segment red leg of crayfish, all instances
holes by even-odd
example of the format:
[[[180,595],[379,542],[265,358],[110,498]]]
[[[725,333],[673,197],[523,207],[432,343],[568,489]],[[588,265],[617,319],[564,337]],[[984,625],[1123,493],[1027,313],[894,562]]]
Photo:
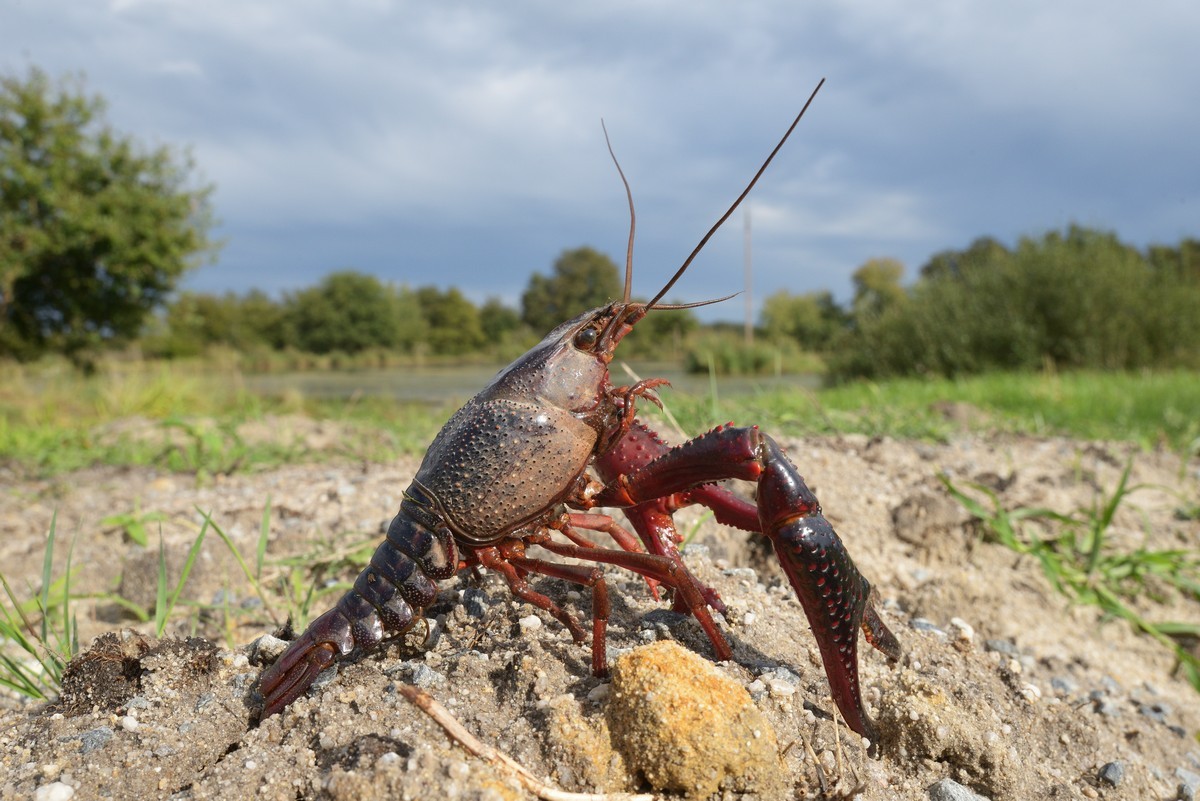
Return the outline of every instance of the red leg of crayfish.
[[[595,676],[607,675],[606,632],[610,609],[607,586],[600,568],[551,563],[524,555],[524,543],[514,539],[511,544],[517,548],[517,552],[506,552],[503,547],[488,547],[475,550],[480,563],[504,576],[514,594],[526,601],[548,612],[567,628],[577,643],[586,640],[586,633],[573,616],[548,597],[532,589],[521,574],[522,572],[535,573],[572,582],[592,589],[593,625],[592,668]]]
[[[756,428],[719,427],[670,451],[629,474],[618,476],[594,499],[598,506],[635,507],[656,498],[730,478],[758,481],[757,510],[760,530],[770,538],[780,562],[805,610],[820,651],[835,703],[850,728],[876,743],[877,737],[861,702],[857,664],[857,631],[862,626],[870,643],[894,660],[900,657],[902,648],[873,609],[870,585],[858,571],[838,536],[822,513],[816,498],[776,443]],[[745,516],[737,502],[715,496],[716,505],[735,520]]]
[[[589,561],[613,564],[657,581],[674,589],[679,597],[684,598],[684,609],[694,616],[711,641],[718,660],[724,661],[732,658],[732,651],[709,612],[702,592],[703,587],[681,563],[660,555],[581,546],[550,541],[538,541],[539,546],[559,555]]]
[[[699,502],[713,508],[720,522],[751,530],[758,530],[757,511],[720,487],[710,485],[683,492],[654,497],[622,511],[637,532],[648,552],[669,558],[684,568],[679,548],[682,539],[674,525],[673,514],[680,508]],[[603,482],[611,483],[620,476],[635,471],[667,453],[671,448],[651,429],[635,419],[627,428],[624,434],[607,450],[596,457],[595,466]],[[725,614],[726,608],[717,593],[711,588],[701,585],[700,590],[709,606],[718,613]],[[727,495],[736,510],[742,511],[739,503],[749,509],[749,514],[734,520],[726,519],[718,499],[724,500]],[[673,605],[674,611],[685,611],[685,600],[676,594]],[[693,496],[699,492],[712,501]]]

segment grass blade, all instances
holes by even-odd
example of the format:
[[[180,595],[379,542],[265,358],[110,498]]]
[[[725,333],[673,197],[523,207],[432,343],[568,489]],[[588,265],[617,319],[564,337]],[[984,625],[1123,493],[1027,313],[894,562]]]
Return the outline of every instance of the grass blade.
[[[225,544],[235,559],[274,623],[279,626],[279,621],[273,608],[256,575],[251,573],[250,569],[236,546],[228,535],[211,518],[210,514],[195,506],[197,512],[204,518],[206,527],[210,525]],[[260,547],[265,552],[265,539],[260,531]]]
[[[161,524],[159,530],[159,551],[155,614],[155,626],[156,636],[160,636],[165,626],[167,611],[167,571]]]
[[[257,582],[261,582],[261,575],[269,534],[269,528],[271,504],[271,497],[268,493],[264,508],[256,551],[255,574],[255,578]]]
[[[156,610],[156,636],[161,637],[165,628],[166,621],[177,604],[191,570],[203,544],[210,522],[206,519],[199,533],[190,548],[179,577],[169,599],[165,599],[166,591],[165,559],[163,555],[161,533],[160,537],[160,552],[159,575],[160,581],[158,591],[159,606]]]

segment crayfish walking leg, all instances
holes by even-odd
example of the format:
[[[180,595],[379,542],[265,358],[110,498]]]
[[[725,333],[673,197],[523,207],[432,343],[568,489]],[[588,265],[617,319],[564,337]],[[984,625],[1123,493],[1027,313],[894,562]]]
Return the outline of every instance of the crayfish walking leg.
[[[687,502],[709,503],[733,524],[748,527],[742,501],[690,491],[719,480],[734,478],[757,481],[757,528],[770,539],[782,566],[802,604],[819,648],[835,703],[849,727],[875,744],[878,738],[861,702],[857,658],[857,633],[861,626],[869,642],[893,660],[901,657],[901,646],[874,610],[871,587],[857,569],[841,541],[821,511],[818,500],[774,440],[754,427],[734,428],[725,425],[668,451],[631,472],[615,476],[595,499],[596,505],[642,508],[665,496],[683,493]]]

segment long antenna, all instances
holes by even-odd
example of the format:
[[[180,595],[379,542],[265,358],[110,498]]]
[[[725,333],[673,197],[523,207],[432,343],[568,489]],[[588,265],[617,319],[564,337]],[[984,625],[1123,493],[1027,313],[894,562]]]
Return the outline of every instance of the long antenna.
[[[811,104],[813,100],[825,82],[822,78],[800,111],[778,143],[742,192],[727,210],[707,232],[673,276],[652,300],[645,305],[650,309],[669,291],[690,265],[709,240],[738,207],[755,185],[784,144]]]
[[[748,346],[753,344],[754,333],[753,320],[753,304],[752,300],[753,290],[752,261],[751,226],[751,213],[752,205],[748,203],[743,211],[744,219],[743,242],[745,299],[744,340]]]
[[[630,227],[628,241],[624,287],[622,303],[629,304],[631,293],[632,269],[632,261],[636,223],[636,218],[631,190],[628,182],[613,150],[604,121],[601,119],[602,128],[608,150],[625,188],[630,212]]]

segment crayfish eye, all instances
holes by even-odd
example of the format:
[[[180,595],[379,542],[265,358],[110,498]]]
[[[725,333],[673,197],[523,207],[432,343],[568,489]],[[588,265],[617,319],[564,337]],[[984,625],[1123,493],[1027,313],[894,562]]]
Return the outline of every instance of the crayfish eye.
[[[599,331],[591,327],[583,329],[577,333],[574,339],[574,345],[581,350],[590,350],[596,343],[599,337]]]

